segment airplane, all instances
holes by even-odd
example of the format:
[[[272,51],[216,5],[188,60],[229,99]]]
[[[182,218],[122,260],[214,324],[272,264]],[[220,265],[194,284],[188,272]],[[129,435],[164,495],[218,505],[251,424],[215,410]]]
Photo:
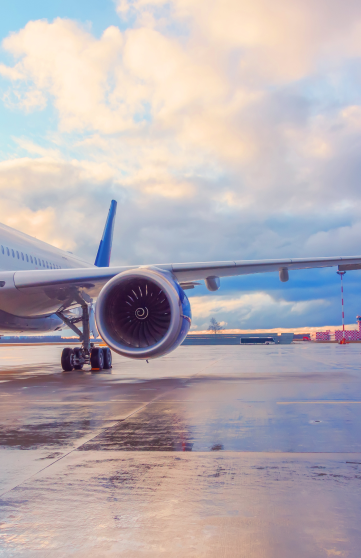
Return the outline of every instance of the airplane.
[[[80,370],[86,363],[96,370],[109,369],[112,365],[112,351],[129,358],[148,360],[162,356],[176,349],[184,340],[191,325],[191,307],[185,291],[195,287],[203,281],[210,292],[220,289],[220,278],[248,274],[268,272],[278,272],[281,283],[289,280],[289,270],[338,266],[339,271],[361,269],[361,256],[287,259],[275,260],[243,260],[191,263],[158,264],[123,266],[110,266],[110,261],[117,202],[112,200],[95,261],[93,265],[73,255],[4,225],[0,224],[0,335],[18,333],[35,334],[53,332],[68,327],[78,335],[81,345],[73,349],[68,347],[62,350],[61,363],[63,371]],[[96,347],[90,336],[96,338],[99,333],[106,347]]]

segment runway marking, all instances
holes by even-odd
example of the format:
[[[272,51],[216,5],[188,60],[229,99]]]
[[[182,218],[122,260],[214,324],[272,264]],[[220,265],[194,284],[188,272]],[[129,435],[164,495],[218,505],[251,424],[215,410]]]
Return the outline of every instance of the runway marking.
[[[141,403],[141,406],[129,413],[126,417],[119,419],[104,419],[112,421],[112,424],[108,424],[106,428],[101,428],[96,433],[92,433],[89,438],[81,441],[78,446],[74,447],[68,452],[31,475],[26,479],[22,480],[21,482],[0,494],[0,498],[1,498],[13,490],[24,484],[34,477],[61,460],[62,460],[96,437],[118,424],[125,421],[132,416],[142,410],[150,404],[156,402],[160,397],[177,389],[178,385],[162,393],[145,403]],[[187,377],[187,382],[191,378],[202,372],[206,369],[212,366],[224,358],[222,357],[205,366],[198,372],[192,376]],[[135,403],[137,401],[128,401],[131,403]],[[88,404],[84,400],[82,404]]]

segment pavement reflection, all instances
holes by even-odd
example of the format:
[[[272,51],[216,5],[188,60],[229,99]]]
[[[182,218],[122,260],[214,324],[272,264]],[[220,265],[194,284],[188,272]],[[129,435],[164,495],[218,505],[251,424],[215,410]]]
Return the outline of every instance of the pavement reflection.
[[[61,347],[6,347],[0,366],[0,492],[0,556],[151,556],[298,557],[343,556],[358,558],[361,538],[358,520],[361,509],[361,381],[359,345],[292,345],[284,347],[182,347],[170,356],[148,364],[115,357],[112,372],[94,373],[87,371],[62,373],[58,364]]]

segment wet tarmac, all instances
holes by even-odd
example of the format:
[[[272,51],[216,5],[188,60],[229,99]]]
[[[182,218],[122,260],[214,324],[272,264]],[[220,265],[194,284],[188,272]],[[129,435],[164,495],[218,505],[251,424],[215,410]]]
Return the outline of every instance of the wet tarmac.
[[[172,355],[149,363],[129,361],[115,355],[113,370],[99,373],[86,370],[63,374],[58,364],[62,346],[0,347],[0,557],[176,557],[309,558],[330,557],[360,558],[361,549],[361,346],[305,343],[282,346],[181,347]]]

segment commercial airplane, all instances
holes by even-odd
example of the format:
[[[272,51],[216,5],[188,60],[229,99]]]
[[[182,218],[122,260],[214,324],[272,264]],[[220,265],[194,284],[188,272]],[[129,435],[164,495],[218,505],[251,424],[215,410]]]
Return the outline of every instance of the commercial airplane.
[[[193,288],[203,279],[209,292],[219,290],[221,277],[277,271],[282,282],[289,281],[289,270],[338,266],[339,270],[361,269],[361,256],[271,260],[166,264],[156,264],[137,266],[109,266],[117,202],[112,200],[94,266],[73,255],[4,225],[0,225],[0,335],[12,333],[36,334],[59,330],[69,326],[79,337],[82,345],[74,349],[66,348],[62,351],[61,363],[64,370],[80,369],[87,363],[95,369],[111,368],[111,349],[125,357],[147,360],[165,355],[179,346],[187,335],[191,324],[191,309],[185,290]],[[98,331],[107,348],[95,347],[91,339],[91,332],[95,338]],[[81,331],[76,324],[81,324]]]

